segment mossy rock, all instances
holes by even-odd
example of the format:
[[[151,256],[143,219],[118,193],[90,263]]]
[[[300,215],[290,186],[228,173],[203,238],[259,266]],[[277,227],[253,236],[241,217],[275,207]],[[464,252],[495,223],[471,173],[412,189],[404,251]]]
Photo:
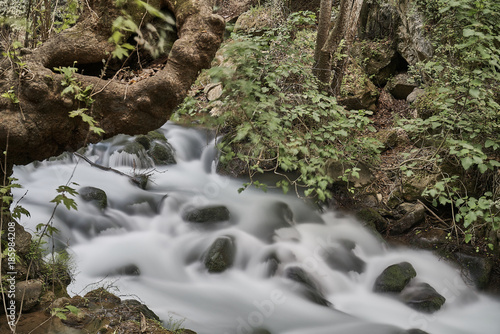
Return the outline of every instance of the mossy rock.
[[[371,227],[380,232],[384,232],[387,228],[388,222],[376,209],[372,208],[366,208],[359,210],[356,214],[356,218]]]
[[[156,165],[165,165],[176,164],[175,156],[174,153],[173,149],[170,145],[166,145],[158,143],[154,143],[153,147],[148,151],[148,155],[152,158]]]
[[[395,264],[388,267],[378,276],[375,282],[373,290],[376,292],[385,293],[398,293],[402,291],[410,281],[410,280],[416,276],[416,271],[410,263],[406,262],[400,262],[402,263]]]
[[[144,146],[140,143],[136,141],[133,141],[128,143],[123,147],[124,148],[118,152],[126,152],[126,153],[135,155],[139,156],[144,155],[145,150]]]
[[[404,303],[412,308],[425,313],[433,313],[439,310],[444,304],[446,300],[443,296],[438,293],[433,287],[426,283],[418,283],[406,287],[402,292],[400,296]]]
[[[140,144],[145,150],[149,150],[151,146],[151,140],[148,136],[144,135],[138,135],[140,136],[136,136],[134,141]]]
[[[182,216],[185,221],[196,223],[211,223],[227,221],[230,219],[230,213],[226,206],[219,205],[214,206],[209,206],[201,208],[196,208],[191,210],[187,212]]]
[[[83,187],[79,189],[79,194],[82,199],[87,202],[89,202],[98,208],[102,210],[106,209],[108,204],[107,201],[107,196],[104,190],[94,187],[89,187]]]
[[[224,271],[232,266],[234,259],[236,248],[232,237],[228,236],[223,236],[216,239],[209,248],[204,258],[204,264],[207,269],[210,273],[219,273]]]
[[[147,137],[151,140],[156,140],[162,142],[167,142],[167,140],[163,133],[158,130],[155,130],[148,132]]]

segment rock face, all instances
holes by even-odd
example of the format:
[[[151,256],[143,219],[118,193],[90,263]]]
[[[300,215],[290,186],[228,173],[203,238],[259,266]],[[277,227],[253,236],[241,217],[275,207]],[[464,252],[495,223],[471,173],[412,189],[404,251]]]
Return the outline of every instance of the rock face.
[[[84,201],[89,202],[98,208],[102,210],[106,209],[108,204],[107,201],[107,196],[104,190],[95,187],[91,187],[90,186],[86,187],[83,187],[78,190],[78,192],[80,196]]]
[[[406,287],[401,293],[400,297],[405,304],[421,312],[428,313],[433,313],[439,310],[446,300],[443,296],[438,293],[433,287],[426,283],[418,283],[416,284],[412,284]]]
[[[209,206],[201,208],[196,208],[191,210],[184,213],[183,219],[189,222],[198,223],[211,223],[227,221],[230,219],[230,213],[227,207],[220,205],[216,206]]]
[[[235,252],[235,245],[233,239],[229,236],[223,236],[216,239],[212,244],[208,250],[204,258],[204,264],[207,269],[210,273],[219,273],[224,271],[228,268],[232,266],[234,260]]]
[[[421,15],[414,7],[414,1],[408,0],[399,0],[397,6],[398,11],[401,19],[401,23],[398,28],[398,36],[399,40],[397,50],[405,59],[410,65],[414,65],[419,61],[429,59],[433,54],[433,48],[431,44],[424,35],[423,24],[423,20]]]
[[[25,281],[21,281],[16,284],[16,293],[15,297],[17,306],[20,306],[22,301],[22,311],[25,312],[30,311],[34,306],[38,305],[41,294],[42,293],[43,285],[42,281],[38,280],[29,280]]]
[[[416,271],[410,263],[406,262],[400,262],[402,263],[395,264],[388,267],[378,276],[376,280],[373,288],[375,292],[382,292],[384,293],[389,292],[398,293],[402,291],[410,281],[410,280],[416,276]]]

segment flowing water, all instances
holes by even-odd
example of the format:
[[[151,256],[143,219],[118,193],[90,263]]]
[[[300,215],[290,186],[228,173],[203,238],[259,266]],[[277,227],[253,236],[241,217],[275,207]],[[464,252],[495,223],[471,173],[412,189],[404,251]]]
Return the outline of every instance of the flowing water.
[[[330,333],[399,333],[406,329],[418,328],[433,334],[500,333],[500,301],[476,291],[464,283],[459,271],[430,253],[399,248],[390,249],[353,219],[333,212],[320,213],[311,205],[293,196],[251,189],[237,193],[243,182],[214,173],[216,153],[213,136],[205,131],[190,129],[167,123],[161,130],[176,151],[177,164],[141,170],[149,164],[134,161],[131,155],[116,151],[132,139],[126,136],[119,136],[88,148],[87,157],[99,164],[112,167],[125,173],[150,172],[152,180],[145,191],[137,187],[126,177],[90,166],[87,162],[71,157],[61,160],[15,167],[15,175],[28,191],[21,204],[31,212],[31,218],[22,222],[30,230],[49,219],[53,206],[49,201],[56,195],[55,189],[72,178],[80,187],[93,186],[104,190],[108,197],[108,207],[103,211],[77,197],[78,211],[68,211],[61,206],[57,211],[54,224],[61,231],[57,236],[57,248],[67,247],[76,265],[75,281],[68,287],[71,294],[83,294],[96,287],[105,286],[121,296],[134,296],[144,302],[166,323],[184,321],[182,325],[200,334],[279,333]],[[394,296],[373,293],[373,285],[378,275],[388,266],[403,261],[411,262],[417,273],[415,280],[428,283],[447,299],[444,307],[432,314],[419,312],[405,305]],[[217,238],[228,236],[233,241],[235,252],[232,267],[220,273],[210,273],[203,264],[207,251]],[[222,204],[231,212],[228,220],[215,223],[192,223],[182,219],[190,209]],[[26,190],[16,190],[15,197],[20,198]]]

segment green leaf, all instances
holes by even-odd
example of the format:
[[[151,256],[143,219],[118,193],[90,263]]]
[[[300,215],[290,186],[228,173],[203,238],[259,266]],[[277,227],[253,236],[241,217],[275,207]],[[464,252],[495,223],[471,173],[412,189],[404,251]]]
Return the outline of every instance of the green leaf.
[[[473,159],[469,157],[466,157],[461,159],[461,163],[464,169],[467,170],[471,167],[474,163]]]
[[[476,98],[479,98],[480,94],[480,90],[477,88],[471,88],[469,89],[469,93],[472,97]]]
[[[72,305],[67,305],[64,307],[70,311],[70,312],[74,314],[77,314],[81,311],[78,308]]]

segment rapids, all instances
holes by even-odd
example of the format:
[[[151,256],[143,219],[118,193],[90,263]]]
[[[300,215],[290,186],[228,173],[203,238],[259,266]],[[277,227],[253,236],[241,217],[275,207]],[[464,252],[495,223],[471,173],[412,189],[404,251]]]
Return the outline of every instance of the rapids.
[[[15,167],[14,175],[24,187],[15,191],[15,196],[32,215],[21,222],[32,233],[37,224],[47,222],[54,207],[50,200],[56,196],[56,188],[70,180],[80,187],[91,186],[103,189],[108,197],[108,208],[101,210],[77,197],[78,211],[69,211],[61,206],[56,213],[53,224],[60,230],[55,244],[58,249],[67,247],[76,267],[74,280],[67,290],[72,294],[83,294],[102,285],[121,297],[137,298],[148,305],[168,326],[183,321],[182,326],[203,334],[270,333],[274,334],[401,333],[408,329],[420,329],[432,334],[500,334],[500,302],[466,285],[457,269],[428,252],[389,248],[352,218],[334,212],[320,213],[311,205],[291,195],[284,195],[278,191],[264,192],[252,189],[237,193],[243,181],[222,176],[214,173],[216,160],[215,137],[210,133],[168,123],[161,129],[176,152],[177,164],[141,169],[151,163],[132,162],[133,156],[117,150],[134,138],[118,136],[88,148],[86,156],[97,163],[117,169],[125,173],[148,172],[153,173],[147,190],[140,189],[123,176],[96,168],[74,156],[63,159]],[[444,306],[433,314],[421,313],[405,305],[394,297],[372,292],[375,279],[388,266],[403,261],[411,262],[417,273],[416,280],[428,283],[447,299]],[[236,249],[232,267],[220,273],[209,273],[202,260],[211,244],[220,236],[231,236]],[[223,222],[202,224],[184,221],[183,214],[188,210],[209,205],[224,205],[230,211],[230,218]],[[319,305],[306,286],[286,278],[290,268],[302,268],[311,277],[314,285],[330,306]],[[332,250],[337,263],[337,270],[325,260]],[[359,270],[348,270],[356,267],[364,263]]]

